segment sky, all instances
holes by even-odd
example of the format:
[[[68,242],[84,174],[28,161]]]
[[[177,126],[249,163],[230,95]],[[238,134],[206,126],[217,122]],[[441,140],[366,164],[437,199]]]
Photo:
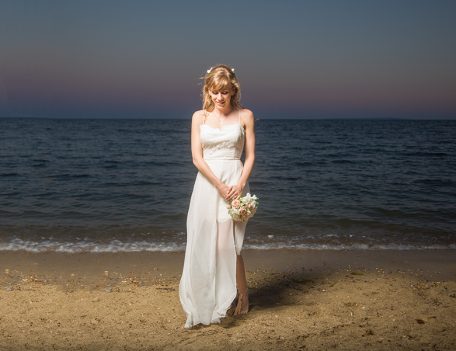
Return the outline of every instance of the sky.
[[[2,0],[0,4],[0,117],[101,118],[190,118],[193,111],[201,108],[201,77],[209,67],[222,62],[234,67],[241,84],[241,103],[252,110],[257,118],[399,118],[456,119],[456,1],[432,0],[354,0],[276,1],[264,0],[236,1],[166,1],[68,0],[42,1]]]

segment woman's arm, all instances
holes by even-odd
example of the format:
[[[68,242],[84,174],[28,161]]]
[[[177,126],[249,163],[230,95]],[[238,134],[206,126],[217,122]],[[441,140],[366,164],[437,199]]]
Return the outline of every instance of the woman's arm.
[[[203,158],[203,153],[202,146],[200,140],[199,134],[199,129],[204,117],[202,111],[197,111],[192,115],[191,138],[191,145],[192,159],[193,163],[198,170],[216,187],[221,195],[226,199],[227,192],[232,188],[221,182],[214,174],[208,165]]]
[[[246,138],[245,143],[245,158],[243,170],[240,178],[238,184],[231,189],[228,194],[227,199],[231,200],[241,195],[244,188],[251,174],[254,165],[255,159],[255,139],[254,120],[254,116],[252,111],[245,109],[242,118],[245,124],[245,134]]]

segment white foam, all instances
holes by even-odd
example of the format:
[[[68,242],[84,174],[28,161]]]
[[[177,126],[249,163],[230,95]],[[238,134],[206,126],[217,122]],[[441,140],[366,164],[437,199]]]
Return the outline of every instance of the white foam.
[[[113,240],[103,243],[85,240],[81,240],[73,242],[61,242],[53,240],[31,241],[14,238],[10,242],[4,243],[0,243],[0,251],[14,251],[41,252],[62,252],[67,253],[90,252],[94,253],[113,252],[137,252],[141,251],[158,252],[177,252],[185,250],[185,242],[178,243],[174,242],[130,241]],[[444,245],[430,245],[390,244],[369,244],[363,243],[341,244],[307,243],[298,244],[294,243],[279,242],[257,243],[250,244],[246,242],[243,249],[267,250],[276,249],[328,250],[401,250],[456,249],[456,244]]]
[[[185,245],[172,243],[143,241],[123,242],[119,240],[115,240],[105,243],[90,242],[92,241],[62,242],[46,240],[42,241],[26,241],[16,238],[8,243],[0,243],[0,251],[18,251],[22,250],[30,252],[44,252],[48,251],[69,253],[86,252],[102,253],[103,252],[136,252],[141,251],[164,252],[168,252],[181,251],[185,250]]]

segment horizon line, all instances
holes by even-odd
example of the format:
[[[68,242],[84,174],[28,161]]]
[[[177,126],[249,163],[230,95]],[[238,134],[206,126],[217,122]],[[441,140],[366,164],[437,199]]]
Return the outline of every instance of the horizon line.
[[[456,116],[446,117],[418,117],[414,116],[410,117],[374,117],[376,116],[368,117],[349,117],[345,116],[343,117],[286,117],[282,118],[272,117],[267,117],[255,118],[255,121],[266,120],[443,120],[456,120]],[[35,119],[58,120],[191,120],[191,118],[179,117],[166,118],[166,117],[111,117],[63,117],[41,116],[0,116],[0,119]]]

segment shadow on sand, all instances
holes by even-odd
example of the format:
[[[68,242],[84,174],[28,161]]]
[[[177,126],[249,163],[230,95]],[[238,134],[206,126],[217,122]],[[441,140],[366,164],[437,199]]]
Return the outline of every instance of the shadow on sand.
[[[244,315],[236,316],[228,316],[222,320],[221,327],[229,328],[241,325],[243,320],[249,318],[249,314],[253,312],[284,306],[294,305],[298,303],[289,292],[295,290],[301,294],[307,292],[315,287],[327,274],[322,272],[317,274],[303,270],[284,273],[267,273],[264,279],[261,279],[257,286],[249,288],[249,313]]]

